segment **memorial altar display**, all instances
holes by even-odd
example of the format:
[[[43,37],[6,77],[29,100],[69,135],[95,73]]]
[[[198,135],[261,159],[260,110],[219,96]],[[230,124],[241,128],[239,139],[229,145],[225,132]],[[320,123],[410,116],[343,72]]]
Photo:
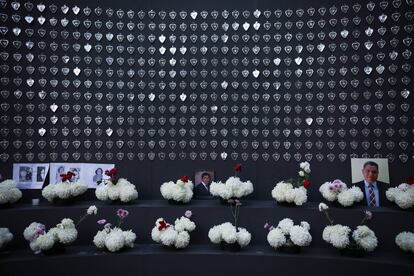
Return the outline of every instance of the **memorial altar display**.
[[[412,90],[414,0],[316,0],[196,1],[134,0],[0,0],[0,275],[68,275],[92,273],[103,275],[176,275],[269,274],[368,275],[412,275],[414,270],[414,134]]]

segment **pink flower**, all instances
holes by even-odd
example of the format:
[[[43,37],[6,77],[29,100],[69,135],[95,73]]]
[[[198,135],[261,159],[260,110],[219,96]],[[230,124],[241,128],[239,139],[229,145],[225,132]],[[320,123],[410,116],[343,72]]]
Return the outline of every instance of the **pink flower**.
[[[106,221],[105,219],[100,219],[102,220],[98,220],[97,223],[101,225],[103,225],[107,222]]]
[[[185,217],[190,218],[191,218],[192,214],[192,211],[188,210],[185,212]]]
[[[121,219],[122,219],[126,218],[129,214],[129,212],[127,210],[123,209],[118,209],[117,214],[117,216]]]

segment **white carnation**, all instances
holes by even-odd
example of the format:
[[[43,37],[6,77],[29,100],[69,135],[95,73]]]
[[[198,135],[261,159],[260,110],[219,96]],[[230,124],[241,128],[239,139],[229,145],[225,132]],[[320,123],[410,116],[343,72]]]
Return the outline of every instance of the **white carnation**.
[[[67,199],[71,197],[76,197],[83,194],[87,191],[88,187],[85,183],[79,182],[71,183],[66,181],[64,182],[60,182],[56,184],[50,184],[43,188],[42,192],[42,196],[50,202],[57,198],[62,199]]]
[[[299,246],[304,247],[302,246],[307,246],[311,243],[312,239],[312,237],[309,232],[308,229],[305,228],[297,225],[295,225],[291,227],[289,232],[291,241],[296,245]]]
[[[188,246],[190,242],[190,236],[188,232],[186,231],[182,231],[177,234],[174,245],[177,248],[184,248]]]
[[[324,203],[319,203],[318,208],[320,212],[324,211],[329,209],[328,205],[327,205]]]
[[[117,228],[113,229],[111,231],[107,236],[105,241],[105,245],[107,249],[111,252],[115,252],[120,250],[124,247],[125,243],[125,239],[121,229]]]
[[[7,244],[13,240],[13,235],[9,230],[8,228],[0,228],[0,250],[6,246]]]
[[[105,230],[98,231],[96,235],[94,236],[93,243],[94,243],[96,247],[101,249],[105,248],[105,244],[106,238],[108,234],[108,232],[104,229]]]
[[[222,242],[226,242],[228,244],[233,244],[237,242],[241,247],[247,246],[250,242],[251,238],[251,234],[244,228],[238,228],[239,232],[230,222],[227,222],[222,224],[214,226],[210,229],[208,234],[209,238],[212,243],[218,244]]]
[[[190,242],[190,237],[189,232],[193,231],[196,227],[195,223],[186,217],[182,216],[181,218],[175,220],[175,225],[169,225],[166,229],[159,230],[160,222],[165,220],[163,218],[159,218],[156,222],[154,227],[151,232],[151,236],[154,241],[162,244],[166,246],[173,246],[176,248],[184,248],[188,246]]]
[[[398,234],[395,239],[395,243],[404,251],[414,253],[414,233],[405,231]],[[1,245],[0,247],[1,249]]]
[[[389,201],[394,202],[402,209],[406,209],[410,208],[414,206],[414,185],[409,185],[405,183],[401,184],[397,187],[393,187],[389,188],[386,192],[386,196]]]
[[[172,227],[168,227],[167,229],[163,230],[160,237],[161,243],[167,246],[171,246],[174,245],[177,238],[178,232]]]
[[[331,226],[333,225],[326,226],[323,231],[323,239],[327,242],[333,245],[335,248],[342,249],[348,246],[350,241],[349,240],[349,235],[351,231],[351,229],[347,226],[343,226],[339,224]]]
[[[179,219],[176,219],[175,222],[175,230],[179,232],[185,231],[189,231],[189,232],[193,231],[196,227],[195,223],[188,218],[183,216]]]
[[[218,244],[222,242],[221,227],[221,225],[216,225],[209,229],[208,236],[211,242],[215,244]]]
[[[128,231],[123,231],[124,240],[125,244],[125,246],[132,248],[133,248],[135,240],[136,240],[136,234],[130,230],[126,230]]]
[[[241,248],[245,247],[250,243],[251,239],[251,234],[244,228],[239,227],[238,230],[239,230],[236,235],[237,235],[237,241]]]
[[[337,198],[337,193],[330,189],[329,187],[331,184],[331,182],[324,182],[319,188],[319,190],[323,197],[327,200],[331,202],[335,201]]]
[[[281,220],[278,225],[277,227],[281,229],[280,230],[286,235],[289,234],[290,230],[293,226],[294,225],[293,220],[290,219],[290,218],[286,218],[282,220]]]
[[[356,230],[354,230],[352,236],[354,240],[360,247],[369,252],[373,251],[376,247],[377,247],[378,243],[377,237],[376,237],[374,232],[366,226],[362,225],[363,226],[358,226]]]
[[[285,245],[286,241],[286,238],[284,234],[281,230],[280,228],[275,228],[270,231],[269,232],[267,236],[267,240],[271,247],[275,248],[276,249]]]
[[[246,182],[241,181],[239,177],[229,177],[225,183],[219,182],[212,182],[210,186],[210,193],[214,196],[220,197],[225,200],[232,198],[241,198],[248,195],[252,193],[254,189],[251,181],[244,181]]]
[[[96,247],[102,249],[106,248],[109,252],[116,252],[121,250],[125,247],[133,247],[136,236],[132,231],[133,230],[124,231],[121,229],[116,227],[112,229],[104,229],[98,232],[94,237],[93,241]]]
[[[293,189],[295,190],[295,197],[294,201],[295,205],[300,206],[307,202],[307,189],[302,186],[298,188]]]
[[[124,178],[120,178],[115,185],[112,181],[108,180],[98,185],[95,191],[95,194],[98,199],[103,201],[108,200],[114,201],[119,200],[122,202],[130,202],[138,198],[138,193],[134,184],[133,184]]]
[[[309,231],[310,231],[311,228],[309,223],[305,221],[302,221],[300,224],[300,226],[304,228]]]
[[[295,205],[300,206],[307,202],[307,190],[303,186],[296,188],[295,189],[291,183],[283,182],[278,182],[272,191],[272,197],[278,202],[282,202],[295,203]]]
[[[10,180],[5,180],[1,182],[0,183],[0,204],[13,203],[17,201],[22,197],[22,193],[17,187],[16,183],[12,180],[8,179]]]
[[[90,206],[87,210],[87,214],[90,215],[96,215],[98,210],[96,206],[94,205]]]
[[[164,183],[161,185],[160,190],[163,197],[164,198],[168,200],[173,200],[179,202],[187,203],[192,199],[193,195],[193,188],[194,186],[191,180],[188,180],[188,182],[184,182],[180,180],[179,179],[176,183],[172,182],[172,181]]]
[[[272,191],[272,197],[278,202],[285,202],[286,200],[286,196],[285,196],[287,191],[293,189],[293,185],[291,183],[283,182],[278,182]]]

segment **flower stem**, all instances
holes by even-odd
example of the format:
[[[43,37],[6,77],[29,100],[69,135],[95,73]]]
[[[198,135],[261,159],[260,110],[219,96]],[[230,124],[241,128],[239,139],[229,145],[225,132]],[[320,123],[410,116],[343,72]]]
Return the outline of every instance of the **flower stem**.
[[[89,215],[87,214],[86,214],[81,217],[80,218],[78,222],[76,223],[76,227],[79,227],[77,226],[81,224],[80,223]]]
[[[334,224],[334,220],[330,218],[329,214],[327,210],[324,210],[325,215],[330,224],[333,225]]]

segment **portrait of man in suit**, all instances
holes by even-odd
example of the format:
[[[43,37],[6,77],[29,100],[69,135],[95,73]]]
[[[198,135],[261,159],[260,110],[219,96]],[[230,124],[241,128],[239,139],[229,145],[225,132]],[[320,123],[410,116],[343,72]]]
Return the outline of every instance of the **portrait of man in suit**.
[[[386,191],[390,184],[378,180],[381,172],[380,169],[381,166],[376,161],[372,160],[367,160],[362,164],[361,173],[364,180],[355,183],[362,191],[364,195],[364,199],[361,203],[369,208],[373,208],[383,206],[389,206],[390,204],[386,197]],[[388,177],[388,170],[386,174]]]
[[[193,191],[195,196],[198,197],[209,197],[211,196],[210,191],[210,185],[211,183],[214,179],[214,171],[199,170],[201,171],[195,171],[195,178],[194,176],[195,182],[195,186]]]

